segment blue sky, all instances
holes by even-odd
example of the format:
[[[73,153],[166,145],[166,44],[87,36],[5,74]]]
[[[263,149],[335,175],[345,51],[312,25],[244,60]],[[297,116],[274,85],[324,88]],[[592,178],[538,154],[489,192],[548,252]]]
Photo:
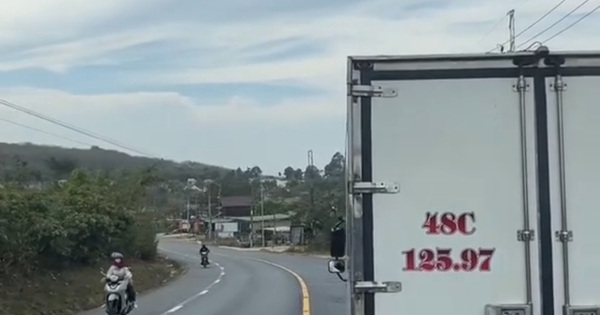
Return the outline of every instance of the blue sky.
[[[345,68],[347,55],[484,52],[507,39],[506,20],[488,32],[511,8],[517,7],[517,26],[522,29],[558,2],[547,0],[484,1],[466,0],[302,0],[227,0],[223,1],[107,0],[99,2],[62,0],[6,0],[0,3],[0,98],[7,100],[122,142],[136,149],[173,160],[192,160],[231,167],[260,165],[267,173],[276,173],[287,166],[305,167],[307,150],[313,149],[317,165],[323,166],[335,152],[344,150],[345,130]],[[600,47],[598,36],[591,31],[599,26],[600,19],[591,17],[548,44],[553,49],[591,49]],[[0,121],[0,142],[28,142],[75,147],[83,145],[19,127]],[[86,143],[114,149],[111,145],[69,131],[7,108],[0,107],[0,117],[41,129]],[[577,5],[579,1],[567,0],[564,5],[523,36],[523,41],[550,24]],[[548,37],[573,21],[568,19],[540,39]],[[579,13],[592,9],[597,4],[589,3]]]

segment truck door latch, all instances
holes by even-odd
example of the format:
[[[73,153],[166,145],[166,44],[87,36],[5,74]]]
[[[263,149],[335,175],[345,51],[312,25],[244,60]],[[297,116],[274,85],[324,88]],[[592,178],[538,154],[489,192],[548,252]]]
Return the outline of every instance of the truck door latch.
[[[395,194],[399,192],[400,188],[398,183],[374,182],[354,182],[352,186],[352,193],[355,194],[383,193],[390,194]]]
[[[354,293],[394,293],[402,291],[402,286],[401,282],[397,281],[371,282],[373,281],[359,281],[354,283]]]

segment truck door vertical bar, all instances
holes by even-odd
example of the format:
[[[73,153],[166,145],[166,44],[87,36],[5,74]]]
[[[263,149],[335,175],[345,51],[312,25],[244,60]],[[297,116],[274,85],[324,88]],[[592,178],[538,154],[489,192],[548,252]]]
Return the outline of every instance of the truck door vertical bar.
[[[539,222],[540,263],[542,302],[542,308],[540,314],[547,315],[555,315],[554,307],[553,254],[553,239],[551,213],[549,166],[548,135],[548,120],[546,92],[546,78],[542,71],[538,69],[538,73],[534,75],[534,87],[535,109],[537,164],[538,198],[539,208],[538,212]]]
[[[527,152],[528,148],[527,139],[527,111],[526,100],[527,84],[525,78],[522,73],[522,67],[519,67],[520,73],[517,84],[517,89],[519,93],[520,119],[521,154],[522,187],[523,209],[523,224],[525,260],[526,286],[526,304],[532,305],[532,292],[531,241],[533,236],[530,229],[529,189],[528,162],[528,156]]]
[[[360,105],[359,100],[351,95],[351,90],[353,82],[359,79],[359,72],[354,69],[352,59],[348,58],[348,76],[347,80],[348,88],[348,102],[347,106],[348,116],[348,145],[346,158],[348,163],[347,178],[348,203],[346,208],[347,214],[347,235],[346,239],[347,245],[348,274],[349,278],[348,294],[350,297],[349,306],[352,314],[362,314],[364,306],[361,304],[362,300],[354,299],[353,284],[357,279],[362,280],[362,261],[362,244],[360,240],[362,239],[362,207],[359,200],[351,194],[351,185],[361,173],[361,168],[360,121],[360,114],[358,111]]]
[[[374,281],[374,266],[373,219],[373,194],[362,194],[363,218],[362,216],[363,236],[363,253],[364,281]],[[361,181],[370,182],[373,180],[372,175],[372,115],[371,109],[372,103],[372,97],[362,97],[361,102],[361,131],[362,161],[361,165],[362,171]],[[371,85],[371,73],[373,69],[373,62],[359,62],[358,65],[361,71],[360,80],[360,85]],[[364,305],[365,315],[375,315],[375,298],[374,293],[364,293]]]
[[[375,300],[374,293],[355,292],[354,287],[357,282],[374,281],[373,224],[373,202],[371,194],[353,194],[352,199],[352,206],[350,210],[352,218],[351,231],[352,235],[350,265],[350,287],[352,299],[351,308],[354,315],[375,315]],[[371,73],[373,69],[373,62],[358,61],[349,59],[349,68],[350,74],[348,80],[349,108],[351,112],[351,150],[352,176],[349,180],[349,186],[355,182],[372,181],[371,114],[371,99],[369,95],[353,97],[351,90],[353,85],[369,85],[371,81]]]
[[[557,72],[555,77],[554,88],[556,98],[558,135],[559,184],[560,188],[561,222],[561,231],[557,234],[562,244],[563,281],[564,293],[564,303],[565,307],[570,306],[570,296],[569,251],[569,242],[571,237],[571,233],[568,228],[567,205],[565,162],[564,133],[564,113],[563,109],[564,105],[563,98],[563,94],[565,86],[560,71],[560,66],[556,64],[556,70]]]

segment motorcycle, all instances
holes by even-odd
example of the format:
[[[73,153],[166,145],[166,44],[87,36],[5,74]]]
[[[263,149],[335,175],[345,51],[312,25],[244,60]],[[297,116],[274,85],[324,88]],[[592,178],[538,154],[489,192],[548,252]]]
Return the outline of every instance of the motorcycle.
[[[133,303],[130,302],[127,295],[127,290],[128,280],[123,277],[120,277],[116,275],[112,275],[108,277],[102,272],[101,272],[105,277],[105,287],[106,297],[105,303],[106,313],[109,315],[124,315],[128,314],[132,311],[133,307]]]
[[[208,258],[208,254],[206,253],[201,253],[201,264],[204,268],[208,268],[207,267],[209,264]]]

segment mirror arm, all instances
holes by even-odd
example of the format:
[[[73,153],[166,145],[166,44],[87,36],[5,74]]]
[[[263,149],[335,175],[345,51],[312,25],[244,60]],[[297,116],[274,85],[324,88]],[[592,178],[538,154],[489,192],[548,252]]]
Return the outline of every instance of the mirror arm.
[[[339,217],[338,220],[338,221],[334,227],[333,230],[337,230],[338,229],[345,223],[345,219],[343,217]]]
[[[336,273],[336,274],[341,281],[346,282],[347,282],[347,279],[344,279],[340,273]]]

